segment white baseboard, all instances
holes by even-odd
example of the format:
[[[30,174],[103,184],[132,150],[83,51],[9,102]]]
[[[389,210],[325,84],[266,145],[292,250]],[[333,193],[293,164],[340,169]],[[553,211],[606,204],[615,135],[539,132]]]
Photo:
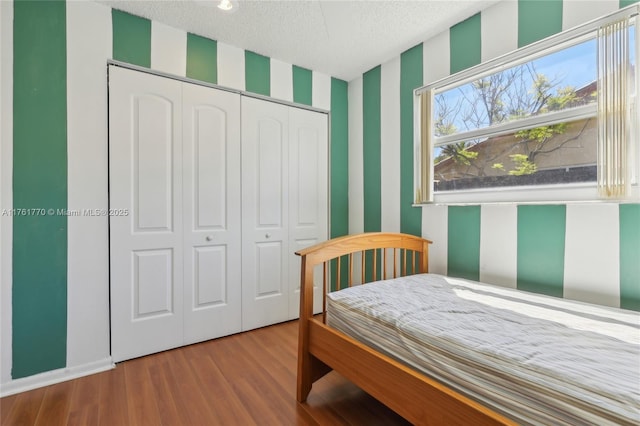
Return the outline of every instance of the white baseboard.
[[[9,381],[10,382],[0,384],[0,397],[3,397],[30,390],[93,374],[109,370],[116,367],[111,357],[78,366],[64,368],[42,373],[27,377]]]

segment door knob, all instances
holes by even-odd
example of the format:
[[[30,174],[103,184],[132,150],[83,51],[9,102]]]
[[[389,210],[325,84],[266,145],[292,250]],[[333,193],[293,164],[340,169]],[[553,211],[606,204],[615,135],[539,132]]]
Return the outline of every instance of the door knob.
[[[211,236],[207,236],[205,237],[206,241],[212,241],[213,239],[213,237]]]
[[[271,236],[271,234],[270,233],[266,233],[265,236],[265,238],[269,239]]]

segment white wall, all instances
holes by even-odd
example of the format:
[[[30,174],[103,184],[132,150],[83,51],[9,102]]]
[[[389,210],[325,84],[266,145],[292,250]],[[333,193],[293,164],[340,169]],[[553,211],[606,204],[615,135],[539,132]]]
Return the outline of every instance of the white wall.
[[[13,3],[2,1],[0,5],[0,149],[0,209],[10,211],[12,204],[13,117],[12,113],[13,89]],[[7,383],[11,378],[12,309],[11,287],[12,243],[12,220],[10,216],[2,214],[0,218],[0,383]]]

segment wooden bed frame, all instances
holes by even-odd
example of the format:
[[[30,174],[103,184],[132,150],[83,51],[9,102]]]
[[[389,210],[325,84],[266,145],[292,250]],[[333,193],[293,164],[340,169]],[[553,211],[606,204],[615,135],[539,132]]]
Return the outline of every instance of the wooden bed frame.
[[[393,233],[366,233],[337,238],[296,252],[301,258],[301,278],[297,390],[297,401],[305,402],[314,382],[332,370],[337,371],[365,391],[414,424],[453,425],[516,424],[514,422],[436,381],[418,372],[326,325],[326,303],[323,299],[322,315],[313,315],[314,269],[320,264],[323,269],[323,296],[325,300],[328,289],[329,264],[331,260],[341,258],[332,267],[337,276],[335,285],[337,289],[353,285],[354,254],[361,253],[361,282],[365,282],[365,269],[370,270],[367,275],[389,277],[428,272],[428,245],[432,242],[412,235]],[[341,264],[348,262],[348,283],[341,283]],[[392,273],[386,269],[393,258]]]

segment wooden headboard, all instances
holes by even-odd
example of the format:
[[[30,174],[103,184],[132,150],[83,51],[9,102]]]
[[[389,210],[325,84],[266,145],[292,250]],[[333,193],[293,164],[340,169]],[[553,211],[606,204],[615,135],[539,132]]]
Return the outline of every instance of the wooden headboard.
[[[326,308],[325,300],[327,292],[351,286],[355,282],[362,283],[383,279],[428,272],[428,247],[431,241],[410,234],[373,232],[339,237],[301,250],[295,253],[301,257],[301,293],[300,318],[310,318],[313,314],[313,304],[314,270],[318,265],[322,265],[323,273],[322,283],[323,291],[323,322],[325,318]],[[332,289],[329,288],[330,263],[334,261],[332,275],[334,277]],[[359,261],[360,276],[358,281],[354,276],[354,264]],[[346,275],[342,269],[347,269]]]

